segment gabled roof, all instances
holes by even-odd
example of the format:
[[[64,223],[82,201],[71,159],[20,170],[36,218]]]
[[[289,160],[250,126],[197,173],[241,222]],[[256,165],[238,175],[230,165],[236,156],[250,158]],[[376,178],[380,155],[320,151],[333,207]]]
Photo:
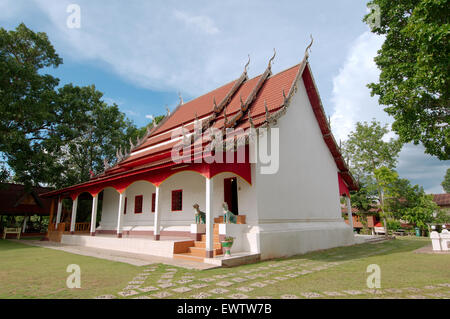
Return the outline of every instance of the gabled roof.
[[[102,174],[96,176],[88,182],[74,186],[78,187],[85,184],[99,183],[109,179],[141,172],[139,171],[170,165],[172,147],[180,142],[181,137],[177,140],[170,139],[174,130],[182,128],[186,131],[185,136],[192,146],[193,140],[194,123],[197,119],[201,123],[203,132],[212,127],[223,131],[229,127],[246,129],[252,126],[256,128],[271,125],[286,112],[291,98],[296,90],[296,84],[301,76],[316,119],[320,128],[324,141],[328,147],[340,174],[350,190],[358,190],[357,184],[351,175],[332,134],[307,60],[308,56],[306,53],[304,58],[299,64],[273,75],[271,69],[271,64],[275,55],[271,58],[265,71],[261,74],[251,79],[247,77],[247,65],[239,78],[188,102],[181,104],[156,127],[149,131],[145,137],[139,141],[137,146],[130,145],[131,151],[126,155],[118,154],[118,161],[116,165],[108,169]]]
[[[433,201],[439,206],[450,206],[450,193],[446,193],[442,194],[433,194]]]
[[[40,195],[49,192],[51,188],[34,187],[29,191],[27,191],[24,185],[8,183],[2,183],[0,186],[0,215],[17,215],[17,216],[38,214],[39,215],[48,215],[50,211],[51,200],[39,197]]]

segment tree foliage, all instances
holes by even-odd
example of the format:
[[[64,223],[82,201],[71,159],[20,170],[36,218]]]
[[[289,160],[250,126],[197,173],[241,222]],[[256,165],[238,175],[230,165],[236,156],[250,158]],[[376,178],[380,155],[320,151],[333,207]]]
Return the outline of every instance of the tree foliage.
[[[446,193],[450,193],[450,168],[448,169],[447,169],[443,182],[441,184],[444,189],[444,190]]]
[[[342,150],[344,155],[349,161],[350,168],[354,176],[359,180],[372,176],[375,169],[385,166],[392,169],[396,166],[398,155],[402,147],[402,143],[397,139],[392,138],[388,141],[384,141],[385,135],[389,133],[388,125],[383,126],[378,122],[373,120],[370,124],[366,122],[362,123],[360,122],[356,123],[356,129],[349,134],[348,140],[343,143]]]
[[[380,25],[372,26],[372,32],[385,36],[385,42],[374,60],[381,71],[378,83],[370,83],[372,95],[378,95],[380,104],[385,105],[385,111],[394,117],[393,129],[400,137],[403,142],[423,143],[427,153],[437,156],[440,160],[448,160],[450,156],[450,102],[449,98],[450,90],[449,84],[450,74],[449,60],[450,52],[450,22],[449,5],[447,0],[404,0],[400,1],[382,0],[373,0],[368,3],[369,9],[378,6],[380,14]],[[370,14],[363,18],[367,23],[371,23],[374,15]]]
[[[94,86],[80,87],[70,84],[57,88],[60,80],[44,72],[44,68],[57,67],[63,62],[44,33],[36,33],[21,24],[11,32],[0,27],[0,152],[8,167],[14,174],[15,181],[29,185],[43,183],[53,186],[61,187],[89,180],[89,172],[100,173],[103,169],[103,160],[114,161],[116,149],[120,146],[124,149],[128,147],[130,138],[134,140],[145,133],[146,127],[138,130],[119,110],[117,105],[108,105],[102,99],[102,94]],[[2,165],[2,171],[7,166]]]

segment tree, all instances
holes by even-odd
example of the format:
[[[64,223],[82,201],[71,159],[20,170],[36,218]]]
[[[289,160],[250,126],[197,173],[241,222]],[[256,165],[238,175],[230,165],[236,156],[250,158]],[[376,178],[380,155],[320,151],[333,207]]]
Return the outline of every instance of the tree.
[[[441,184],[444,189],[444,190],[446,193],[450,193],[450,168],[448,169],[447,169],[443,182]]]
[[[387,227],[386,218],[386,214],[384,210],[383,193],[387,190],[383,190],[384,184],[388,181],[379,180],[378,177],[388,177],[375,174],[376,170],[384,167],[390,170],[396,167],[398,155],[402,147],[402,143],[398,140],[392,138],[388,141],[382,140],[389,131],[387,125],[383,126],[378,122],[374,120],[369,124],[366,122],[362,123],[358,122],[356,125],[356,130],[351,132],[347,141],[343,142],[343,154],[349,161],[350,168],[353,174],[359,181],[365,180],[365,190],[371,194],[376,193],[377,202],[381,209],[385,228]],[[367,202],[373,200],[372,198],[367,198]],[[387,237],[387,229],[385,233]]]
[[[138,130],[125,116],[115,104],[111,106],[106,104],[102,99],[103,94],[94,88],[95,86],[80,87],[69,84],[59,89],[55,104],[58,104],[58,109],[65,110],[84,110],[75,114],[68,111],[60,114],[70,116],[74,121],[74,125],[69,127],[64,125],[56,126],[54,131],[43,143],[45,150],[55,160],[46,174],[48,182],[58,187],[68,186],[89,180],[90,172],[101,173],[104,169],[104,160],[112,165],[115,161],[115,156],[117,148],[128,149],[130,139],[135,140],[144,134],[142,130]],[[65,137],[66,143],[60,144],[61,137]]]
[[[382,140],[389,132],[388,125],[383,126],[378,122],[374,120],[369,124],[366,122],[362,123],[360,122],[356,123],[356,130],[351,132],[347,141],[344,142],[342,149],[344,155],[349,161],[350,168],[354,176],[359,180],[373,175],[375,169],[385,166],[391,169],[396,167],[398,155],[402,147],[402,143],[397,139],[392,138],[388,141]]]
[[[374,60],[381,71],[378,83],[368,84],[372,95],[378,95],[380,104],[385,105],[385,111],[394,117],[393,129],[400,137],[403,142],[423,143],[425,152],[436,156],[442,160],[448,160],[450,156],[450,112],[449,89],[450,69],[449,65],[450,47],[450,27],[448,9],[448,0],[408,0],[402,1],[380,0],[373,0],[368,3],[369,8],[379,7],[380,16],[380,24],[372,26],[372,32],[385,36],[385,42]],[[364,21],[370,25],[373,20],[373,14],[364,16]]]
[[[392,217],[398,220],[405,220],[419,228],[424,232],[428,227],[428,225],[434,222],[438,222],[445,218],[439,208],[433,200],[432,196],[425,193],[422,187],[418,185],[412,186],[409,180],[400,178],[396,172],[385,167],[375,170],[375,175],[382,190],[382,198],[381,205],[382,214],[386,217]],[[387,223],[385,220],[385,227],[387,230]]]
[[[116,149],[120,147],[124,149],[128,148],[130,138],[134,140],[145,133],[145,128],[139,130],[121,113],[116,105],[108,105],[102,99],[102,93],[96,90],[94,86],[80,87],[69,84],[57,89],[60,80],[44,73],[44,68],[57,67],[62,63],[62,59],[58,56],[45,33],[36,33],[21,24],[13,31],[7,31],[0,27],[0,155],[5,159],[7,167],[14,173],[13,179],[29,186],[44,183],[51,186],[61,187],[86,181],[90,178],[89,172],[100,173],[103,169],[103,160],[113,161]]]
[[[385,232],[385,236],[388,236],[388,231],[387,218],[394,214],[389,210],[389,206],[386,203],[386,198],[398,198],[398,191],[396,187],[396,182],[398,179],[398,174],[394,171],[390,169],[385,166],[383,166],[374,170],[374,176],[376,181],[379,198],[379,205],[381,212],[380,214],[383,219],[384,228]]]

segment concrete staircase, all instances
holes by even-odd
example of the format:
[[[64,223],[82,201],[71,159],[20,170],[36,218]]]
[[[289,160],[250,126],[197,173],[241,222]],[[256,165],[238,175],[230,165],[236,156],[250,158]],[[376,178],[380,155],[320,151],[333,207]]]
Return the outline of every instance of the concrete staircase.
[[[206,256],[206,236],[205,234],[201,236],[201,241],[194,241],[194,246],[186,247],[183,252],[178,252],[173,254],[173,258],[180,259],[190,260],[203,262],[203,260]],[[214,224],[213,227],[214,227],[213,236],[213,240],[214,256],[223,255],[219,234],[219,224]]]

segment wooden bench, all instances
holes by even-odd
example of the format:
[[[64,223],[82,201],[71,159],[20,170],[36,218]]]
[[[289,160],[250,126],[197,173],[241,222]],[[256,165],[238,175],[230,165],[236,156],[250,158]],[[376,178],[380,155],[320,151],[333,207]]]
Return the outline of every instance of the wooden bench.
[[[381,234],[385,234],[385,230],[384,227],[374,227],[374,231],[376,235]]]
[[[5,240],[7,234],[15,234],[17,235],[17,239],[20,239],[21,232],[21,228],[20,227],[18,228],[4,228],[3,235],[3,240]]]

